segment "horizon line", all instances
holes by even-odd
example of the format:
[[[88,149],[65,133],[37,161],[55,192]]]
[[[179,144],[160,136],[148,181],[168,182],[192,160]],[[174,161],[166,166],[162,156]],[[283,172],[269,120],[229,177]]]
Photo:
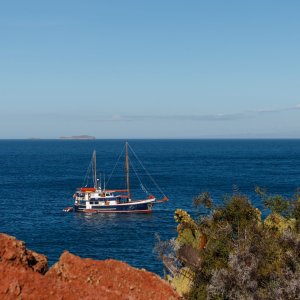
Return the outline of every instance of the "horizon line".
[[[130,138],[126,137],[123,138],[120,137],[116,138],[105,138],[83,139],[79,139],[73,138],[75,139],[51,138],[0,138],[0,142],[2,140],[18,140],[35,141],[48,140],[69,141],[85,141],[106,140],[299,140],[300,138],[300,137],[147,137],[134,137]]]

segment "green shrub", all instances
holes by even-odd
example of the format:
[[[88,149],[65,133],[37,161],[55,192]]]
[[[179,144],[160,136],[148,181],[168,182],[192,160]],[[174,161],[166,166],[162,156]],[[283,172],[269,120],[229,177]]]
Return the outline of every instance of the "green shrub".
[[[300,210],[299,193],[290,199],[279,195],[271,196],[258,187],[255,191],[262,197],[265,207],[270,213],[263,221],[261,217],[261,211],[254,207],[246,196],[236,193],[226,199],[222,206],[216,207],[209,193],[203,193],[194,199],[195,207],[203,206],[211,211],[209,215],[201,218],[197,223],[191,218],[189,214],[181,210],[176,211],[175,218],[179,223],[177,228],[178,236],[172,249],[161,255],[171,273],[169,277],[175,287],[188,299],[296,299],[300,293]],[[194,276],[187,276],[186,270]]]

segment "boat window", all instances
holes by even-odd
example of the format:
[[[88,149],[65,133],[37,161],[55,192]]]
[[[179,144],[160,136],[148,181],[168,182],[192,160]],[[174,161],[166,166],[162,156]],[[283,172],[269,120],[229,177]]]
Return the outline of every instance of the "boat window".
[[[90,201],[90,204],[94,204],[94,202]]]
[[[95,201],[94,204],[98,204],[98,201]]]

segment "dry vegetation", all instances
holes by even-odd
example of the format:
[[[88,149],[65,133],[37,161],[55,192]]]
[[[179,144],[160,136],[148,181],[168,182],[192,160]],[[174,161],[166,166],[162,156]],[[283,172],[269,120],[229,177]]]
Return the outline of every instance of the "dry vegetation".
[[[261,187],[256,190],[269,214],[263,221],[261,217],[261,211],[253,206],[248,198],[238,192],[226,198],[222,206],[215,206],[213,200],[208,193],[203,193],[194,199],[194,203],[197,208],[207,210],[208,214],[197,221],[193,220],[185,211],[177,210],[174,217],[178,223],[178,238],[167,242],[159,241],[155,247],[168,271],[167,278],[186,299],[297,299],[300,294],[300,205],[298,192],[292,199],[277,195],[268,195]]]

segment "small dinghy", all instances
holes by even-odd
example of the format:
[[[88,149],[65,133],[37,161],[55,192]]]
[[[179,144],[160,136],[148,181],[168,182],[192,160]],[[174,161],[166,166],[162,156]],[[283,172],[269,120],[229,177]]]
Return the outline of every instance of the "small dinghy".
[[[62,210],[65,212],[71,212],[75,209],[72,207],[68,207]]]

